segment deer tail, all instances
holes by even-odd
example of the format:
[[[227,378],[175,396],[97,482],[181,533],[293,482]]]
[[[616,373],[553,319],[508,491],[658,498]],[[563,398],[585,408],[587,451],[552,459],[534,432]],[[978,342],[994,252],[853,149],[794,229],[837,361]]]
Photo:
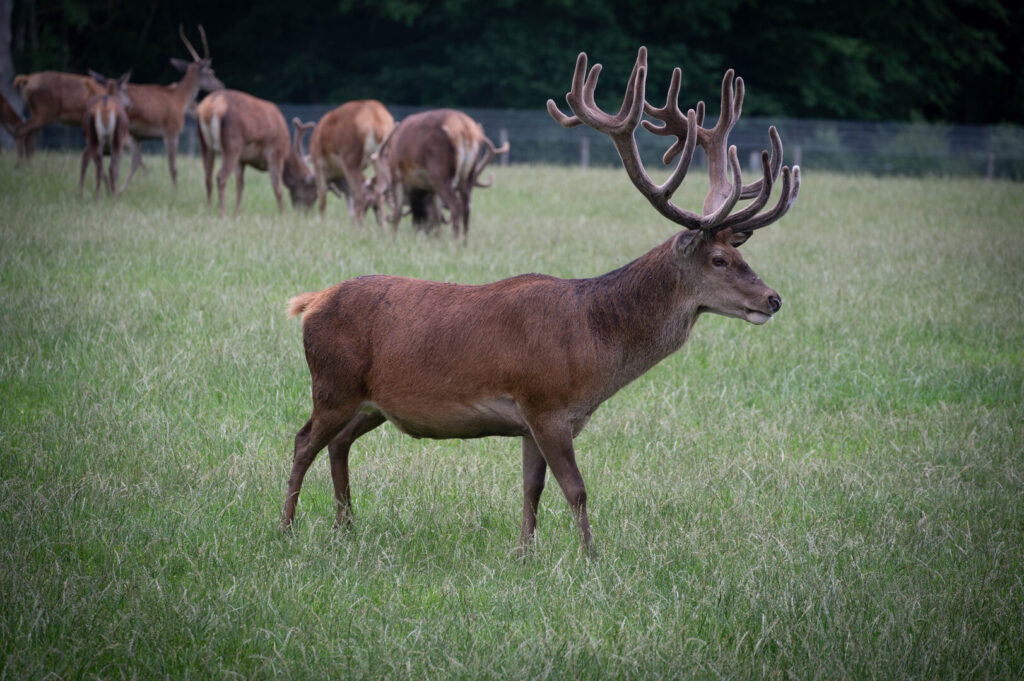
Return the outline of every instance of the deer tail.
[[[317,293],[307,292],[294,297],[289,302],[287,313],[288,317],[297,317],[302,315],[317,297]]]

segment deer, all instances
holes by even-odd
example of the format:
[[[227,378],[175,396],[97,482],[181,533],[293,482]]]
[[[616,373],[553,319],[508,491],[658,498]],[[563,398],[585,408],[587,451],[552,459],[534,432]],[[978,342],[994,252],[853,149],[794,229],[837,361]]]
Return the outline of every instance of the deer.
[[[86,111],[81,122],[86,144],[82,157],[78,190],[78,196],[82,194],[85,175],[90,160],[94,162],[96,170],[96,183],[95,198],[99,200],[101,184],[105,178],[109,196],[116,198],[118,169],[129,130],[127,110],[128,100],[124,92],[124,88],[130,77],[130,72],[123,74],[119,79],[110,79],[90,70],[90,77],[105,89],[104,94],[95,96],[89,99],[86,105]],[[101,159],[105,152],[110,154],[109,175],[104,177]]]
[[[29,117],[16,128],[17,159],[19,164],[28,160],[34,153],[35,141],[41,129],[51,123],[57,122],[72,126],[81,126],[88,102],[92,97],[105,95],[107,91],[89,76],[53,71],[44,71],[17,75],[12,82],[26,106]]]
[[[378,205],[390,204],[392,233],[396,233],[407,199],[410,205],[414,224],[419,229],[436,230],[442,218],[433,201],[436,195],[449,210],[455,239],[468,237],[471,192],[475,186],[487,187],[490,183],[479,182],[479,176],[494,155],[509,152],[508,142],[498,149],[484,134],[479,124],[463,112],[450,109],[438,109],[411,115],[398,124],[377,153],[374,186],[375,200]]]
[[[169,62],[184,75],[179,81],[169,85],[147,84],[127,84],[126,93],[133,104],[128,112],[130,133],[134,141],[131,167],[125,182],[126,186],[142,163],[141,141],[147,139],[162,139],[166,148],[172,184],[175,188],[177,179],[176,156],[180,133],[184,127],[186,111],[193,105],[200,90],[210,92],[223,89],[224,85],[216,76],[213,70],[205,31],[202,25],[198,26],[205,54],[202,58],[185,35],[183,26],[179,25],[179,35],[192,58],[192,62],[172,57]]]
[[[769,131],[773,153],[761,152],[762,177],[744,186],[735,146],[728,146],[728,133],[740,115],[744,92],[743,80],[727,70],[722,85],[722,112],[715,127],[705,129],[703,101],[683,115],[678,105],[681,71],[675,67],[664,108],[646,102],[647,50],[641,46],[618,114],[609,114],[594,104],[600,63],[587,72],[587,55],[579,54],[567,99],[572,115],[566,115],[549,99],[548,112],[565,128],[584,124],[609,136],[620,155],[627,176],[656,211],[683,230],[619,269],[592,278],[562,279],[541,274],[525,274],[482,285],[443,283],[386,275],[363,276],[290,299],[287,314],[301,317],[303,343],[312,383],[313,413],[297,433],[281,519],[282,530],[291,529],[304,476],[320,450],[328,447],[337,525],[351,525],[353,517],[348,461],[353,441],[387,421],[411,437],[436,438],[521,437],[523,501],[519,551],[525,553],[534,542],[539,502],[549,468],[570,506],[584,550],[593,555],[593,540],[587,512],[587,492],[572,443],[601,404],[686,343],[699,317],[711,313],[764,325],[781,309],[781,297],[748,266],[737,248],[754,232],[780,219],[796,201],[800,183],[799,167],[782,167],[782,141],[773,125]],[[665,183],[652,182],[639,155],[634,133],[644,114],[659,122],[643,121],[646,131],[677,138],[662,160],[679,159]],[[697,143],[707,152],[710,186],[701,214],[679,207],[670,199],[686,175]],[[772,208],[764,209],[781,173],[780,196]],[[739,199],[751,201],[737,209]]]
[[[198,105],[197,111],[200,145],[204,169],[207,204],[212,207],[212,179],[215,154],[220,153],[222,157],[221,167],[216,176],[220,214],[224,216],[224,192],[228,176],[235,172],[236,196],[234,215],[238,217],[244,186],[244,170],[246,165],[269,172],[272,187],[280,212],[285,212],[281,187],[282,183],[288,188],[292,204],[300,210],[311,207],[316,197],[315,179],[313,173],[295,150],[283,115],[275,104],[240,91],[224,89],[208,94]]]
[[[349,212],[359,225],[363,222],[367,209],[372,204],[366,186],[366,178],[363,171],[369,166],[371,155],[377,151],[396,125],[394,119],[381,102],[374,100],[357,100],[344,103],[326,114],[316,124],[311,136],[309,146],[311,165],[316,178],[318,210],[322,217],[325,213],[328,189],[332,184],[347,195]],[[293,125],[299,127],[306,126],[301,121],[293,120]],[[382,217],[377,210],[378,223],[382,223]]]

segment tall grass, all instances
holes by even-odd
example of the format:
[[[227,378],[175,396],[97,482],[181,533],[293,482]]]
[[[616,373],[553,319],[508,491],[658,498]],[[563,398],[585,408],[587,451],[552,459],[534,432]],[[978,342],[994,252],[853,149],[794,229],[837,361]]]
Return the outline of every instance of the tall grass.
[[[205,208],[199,165],[185,159],[175,194],[160,157],[117,204],[75,198],[77,156],[40,154],[28,169],[15,170],[9,155],[0,164],[0,678],[892,678],[905,679],[1022,678],[1024,668],[1024,187],[1002,182],[844,177],[806,172],[800,202],[784,221],[757,234],[744,249],[748,261],[785,299],[781,313],[765,328],[720,318],[701,319],[688,346],[604,404],[577,442],[600,559],[582,558],[565,501],[553,484],[542,498],[537,552],[524,564],[515,558],[521,499],[518,441],[496,438],[468,441],[413,440],[385,425],[353,447],[354,529],[334,530],[328,466],[318,460],[308,474],[293,536],[276,531],[294,433],[309,415],[309,383],[297,324],[283,315],[289,296],[376,271],[473,284],[532,270],[579,278],[613,270],[673,233],[616,170],[498,167],[494,188],[476,192],[469,245],[414,235],[406,224],[397,237],[350,224],[339,201],[330,205],[327,219],[277,212],[264,175],[250,172],[241,219],[220,219]],[[678,202],[699,206],[701,187],[686,186]]]

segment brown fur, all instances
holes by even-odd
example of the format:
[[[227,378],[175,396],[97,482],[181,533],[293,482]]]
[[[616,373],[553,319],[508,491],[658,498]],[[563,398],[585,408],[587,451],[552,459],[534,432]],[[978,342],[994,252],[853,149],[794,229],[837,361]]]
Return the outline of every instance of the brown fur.
[[[348,521],[351,513],[347,457],[355,438],[388,420],[410,436],[434,438],[471,438],[495,435],[523,438],[524,484],[523,545],[531,542],[545,470],[550,466],[578,519],[584,544],[590,543],[585,490],[571,444],[601,403],[685,343],[698,316],[704,311],[750,319],[750,309],[769,318],[780,306],[779,297],[748,268],[726,232],[707,242],[696,232],[686,230],[621,269],[593,279],[566,280],[532,273],[477,287],[386,276],[358,277],[317,293],[305,293],[290,300],[289,315],[303,315],[303,341],[312,379],[313,413],[296,437],[294,459],[283,515],[283,525],[291,524],[303,476],[319,450],[329,444],[339,523]],[[686,249],[695,238],[700,244],[691,254]]]
[[[223,157],[221,167],[217,175],[217,188],[220,213],[224,214],[224,192],[228,176],[235,172],[236,182],[235,216],[239,213],[244,184],[244,169],[246,165],[269,172],[271,183],[280,211],[285,211],[281,188],[282,183],[288,188],[293,206],[303,208],[311,207],[316,195],[314,175],[299,155],[295,153],[284,118],[277,106],[272,103],[235,90],[219,90],[205,97],[197,107],[200,144],[203,160],[208,205],[212,205],[212,179],[215,153],[221,153]]]
[[[163,139],[168,155],[168,161],[172,184],[176,187],[176,155],[180,133],[184,127],[186,110],[193,104],[200,90],[213,91],[224,88],[223,83],[217,79],[212,68],[212,60],[206,59],[189,62],[171,58],[171,63],[184,74],[181,80],[169,85],[143,84],[128,84],[125,92],[133,104],[128,112],[131,136],[136,140]],[[140,144],[134,144],[132,164],[125,182],[126,186],[142,162]]]
[[[118,170],[125,143],[129,133],[128,118],[123,94],[128,78],[128,73],[117,79],[105,79],[101,76],[94,76],[105,89],[104,94],[92,97],[88,101],[81,122],[86,142],[82,157],[78,190],[78,195],[82,194],[85,175],[90,160],[94,162],[96,169],[96,183],[95,198],[99,199],[101,182],[105,178],[109,195],[116,198]],[[102,161],[103,153],[108,153],[110,157],[109,176],[103,176]]]
[[[312,168],[316,176],[318,208],[321,215],[325,212],[328,187],[332,181],[343,181],[343,188],[349,196],[350,211],[357,222],[362,223],[370,202],[363,171],[369,164],[371,155],[379,148],[395,126],[394,118],[378,100],[359,100],[345,103],[324,115],[317,124],[312,134],[309,145]],[[378,210],[378,223],[383,218]]]
[[[81,126],[88,102],[91,97],[105,94],[105,90],[88,76],[52,71],[45,71],[16,76],[13,82],[27,108],[28,117],[17,129],[17,151],[19,163],[28,160],[34,152],[35,142],[40,130],[46,125],[57,122],[74,126]]]
[[[471,193],[484,167],[495,153],[507,153],[507,145],[497,150],[478,124],[464,113],[449,109],[439,109],[409,116],[396,127],[378,154],[375,185],[379,203],[389,203],[392,229],[396,231],[404,209],[405,202],[409,200],[414,222],[420,228],[435,230],[440,223],[440,212],[433,206],[434,196],[438,197],[450,213],[455,238],[468,236]]]
[[[626,266],[597,278],[566,280],[532,273],[477,287],[384,276],[362,277],[292,299],[288,312],[303,315],[303,341],[312,381],[313,412],[297,435],[281,524],[291,526],[304,475],[320,450],[328,446],[338,522],[351,522],[348,456],[353,441],[387,420],[414,437],[467,438],[495,435],[522,437],[523,492],[521,547],[533,542],[538,504],[549,466],[574,513],[584,546],[592,546],[586,507],[587,493],[575,459],[573,441],[602,402],[684,344],[701,313],[709,312],[763,324],[782,307],[779,295],[760,280],[735,249],[757,229],[777,220],[794,203],[799,186],[799,169],[782,168],[782,195],[775,209],[762,213],[779,165],[762,152],[763,179],[744,188],[734,146],[728,154],[734,182],[725,203],[700,217],[669,202],[691,160],[699,123],[692,109],[683,120],[676,101],[681,74],[676,68],[664,110],[645,105],[646,49],[641,47],[619,114],[612,116],[596,108],[593,95],[599,66],[587,73],[585,53],[579,56],[568,101],[575,115],[566,117],[549,99],[548,110],[566,128],[584,123],[612,137],[630,179],[655,208],[675,223],[693,225]],[[643,169],[633,135],[644,111],[666,124],[655,132],[678,136],[669,154],[681,154],[676,169],[664,185],[654,185]],[[723,86],[723,104],[738,118],[742,92],[733,100],[731,74]],[[443,156],[438,124],[416,140]],[[726,145],[730,123],[701,139],[708,146]],[[731,214],[735,201],[746,191],[754,198],[750,205]],[[391,163],[396,184],[405,180],[403,165]],[[772,129],[773,150],[781,160],[781,143]],[[401,131],[403,123],[384,147],[384,156]]]

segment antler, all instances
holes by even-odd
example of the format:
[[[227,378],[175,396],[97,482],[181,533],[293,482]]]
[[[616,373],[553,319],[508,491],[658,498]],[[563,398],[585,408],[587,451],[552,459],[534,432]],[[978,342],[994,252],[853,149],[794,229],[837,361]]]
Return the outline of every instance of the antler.
[[[728,135],[741,113],[744,90],[743,81],[730,69],[722,80],[722,112],[714,128],[703,128],[705,108],[703,101],[684,115],[677,105],[682,73],[678,67],[673,70],[665,106],[657,109],[645,101],[645,84],[647,68],[647,50],[641,47],[629,79],[621,108],[614,116],[601,111],[593,99],[602,65],[596,63],[587,75],[587,56],[583,52],[578,56],[571,90],[565,97],[574,116],[563,114],[552,99],[547,102],[548,112],[565,128],[583,123],[611,137],[631,181],[659,213],[685,228],[702,230],[709,235],[728,228],[736,232],[748,232],[778,220],[795,202],[800,182],[799,167],[782,167],[782,142],[774,126],[769,129],[773,152],[762,151],[762,178],[744,187],[736,146],[727,146]],[[634,132],[644,112],[663,124],[643,121],[644,128],[657,135],[674,135],[677,139],[664,154],[663,160],[667,165],[675,156],[680,157],[668,179],[661,185],[655,184],[647,174],[639,155]],[[669,200],[686,176],[697,143],[704,147],[708,160],[710,185],[701,216],[677,206]],[[760,214],[781,172],[782,178],[781,196],[774,209]],[[751,198],[755,199],[742,210],[732,213],[737,201]],[[732,181],[728,179],[727,168],[731,169]]]
[[[201,24],[197,26],[198,28],[204,48],[204,59],[210,59],[210,53],[206,35],[204,28]]]
[[[316,122],[303,122],[297,117],[293,117],[292,122],[295,132],[293,139],[293,149],[296,155],[300,158],[304,156],[302,148],[302,141],[306,133],[316,127]]]
[[[182,24],[179,24],[179,34],[181,39],[192,56],[194,61],[198,62],[202,60],[199,55],[195,49],[185,35]],[[205,36],[204,41],[205,43]]]
[[[493,172],[487,182],[480,182],[478,178],[493,156],[503,154],[508,152],[510,148],[508,140],[500,147],[496,148],[490,138],[484,137],[485,149],[484,154],[475,165],[472,172],[472,181],[475,186],[485,188],[490,187],[493,183]]]

